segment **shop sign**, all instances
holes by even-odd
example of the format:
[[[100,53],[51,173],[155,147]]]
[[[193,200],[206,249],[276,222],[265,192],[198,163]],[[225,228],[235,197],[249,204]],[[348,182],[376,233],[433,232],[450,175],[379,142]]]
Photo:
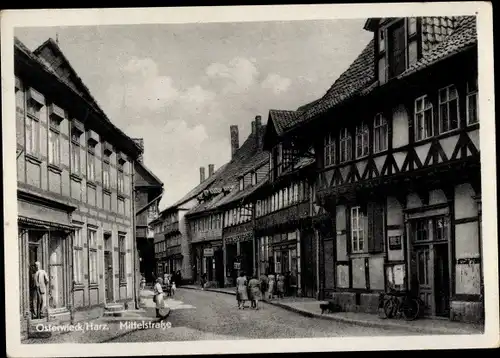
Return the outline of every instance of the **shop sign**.
[[[235,270],[239,270],[241,267],[241,263],[237,262],[234,263],[234,268]]]
[[[203,256],[208,257],[210,257],[214,255],[214,249],[212,248],[204,248],[203,252]]]

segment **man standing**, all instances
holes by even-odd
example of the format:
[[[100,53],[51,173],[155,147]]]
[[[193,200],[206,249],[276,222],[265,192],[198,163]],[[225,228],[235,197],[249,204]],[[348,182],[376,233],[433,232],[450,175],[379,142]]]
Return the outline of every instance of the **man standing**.
[[[35,287],[35,318],[42,318],[44,310],[46,306],[47,286],[49,282],[48,276],[45,270],[41,269],[41,265],[38,260],[35,264],[35,269],[36,271],[33,276],[33,279]]]

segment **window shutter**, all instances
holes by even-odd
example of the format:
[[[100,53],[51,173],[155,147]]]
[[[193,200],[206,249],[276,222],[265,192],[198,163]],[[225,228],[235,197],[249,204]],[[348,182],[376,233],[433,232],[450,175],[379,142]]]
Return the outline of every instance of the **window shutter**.
[[[343,210],[345,210],[346,224],[346,251],[348,255],[352,252],[352,212],[350,208],[347,208]]]
[[[378,253],[384,251],[384,208],[382,204],[373,202],[369,202],[367,207],[368,215],[368,249],[370,253]]]

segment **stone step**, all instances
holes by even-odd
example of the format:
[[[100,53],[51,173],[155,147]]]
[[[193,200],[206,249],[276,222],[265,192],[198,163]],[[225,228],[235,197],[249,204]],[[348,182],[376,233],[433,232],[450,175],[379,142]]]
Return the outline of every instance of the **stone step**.
[[[110,304],[106,304],[104,308],[105,311],[114,312],[120,311],[124,310],[124,305],[119,303],[108,303]]]

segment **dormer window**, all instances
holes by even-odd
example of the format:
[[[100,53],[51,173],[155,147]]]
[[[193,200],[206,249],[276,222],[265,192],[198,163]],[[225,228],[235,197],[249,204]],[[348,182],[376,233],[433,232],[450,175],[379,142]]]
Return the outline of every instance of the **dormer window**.
[[[418,60],[418,33],[418,18],[404,18],[390,22],[377,30],[376,41],[378,45],[377,63],[378,71],[378,77],[381,84],[382,84],[404,72],[408,68]]]
[[[256,185],[257,183],[257,172],[252,172],[251,175],[252,181],[252,185]]]

